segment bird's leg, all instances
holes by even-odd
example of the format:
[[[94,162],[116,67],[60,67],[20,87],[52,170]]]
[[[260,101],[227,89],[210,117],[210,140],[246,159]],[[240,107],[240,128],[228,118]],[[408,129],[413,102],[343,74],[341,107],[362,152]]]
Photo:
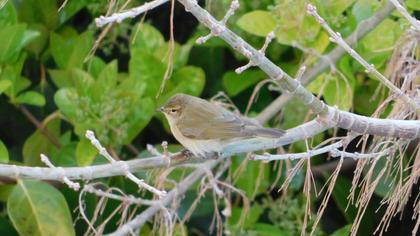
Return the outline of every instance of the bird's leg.
[[[214,159],[215,160],[220,159],[218,158],[222,155],[221,154],[220,152],[213,152],[209,153],[208,157],[210,157],[210,159]]]
[[[181,154],[187,158],[190,158],[194,156],[194,154],[190,151],[187,149],[183,149],[181,152]]]

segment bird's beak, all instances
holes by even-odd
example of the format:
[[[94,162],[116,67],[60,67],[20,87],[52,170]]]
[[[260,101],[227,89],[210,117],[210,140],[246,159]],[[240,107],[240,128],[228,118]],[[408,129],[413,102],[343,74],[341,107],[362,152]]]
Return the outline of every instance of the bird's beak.
[[[154,111],[159,112],[164,112],[164,108],[162,107],[158,108]]]

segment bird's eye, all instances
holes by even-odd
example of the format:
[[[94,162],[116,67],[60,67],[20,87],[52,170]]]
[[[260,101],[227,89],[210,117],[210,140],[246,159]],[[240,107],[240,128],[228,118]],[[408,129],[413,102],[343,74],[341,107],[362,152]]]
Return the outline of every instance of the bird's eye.
[[[178,111],[175,109],[171,109],[171,113],[174,113]]]

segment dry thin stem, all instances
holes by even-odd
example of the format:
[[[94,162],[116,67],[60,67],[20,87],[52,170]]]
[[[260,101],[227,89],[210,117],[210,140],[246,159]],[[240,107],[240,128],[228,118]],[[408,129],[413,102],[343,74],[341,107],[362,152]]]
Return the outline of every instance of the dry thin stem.
[[[74,182],[69,179],[69,178],[65,176],[64,171],[62,167],[55,167],[51,162],[47,156],[43,154],[41,154],[40,157],[41,157],[41,161],[46,164],[49,168],[56,169],[61,172],[63,173],[62,176],[62,181],[72,189],[76,191],[77,191],[81,188],[80,187],[79,183]]]
[[[268,46],[272,40],[273,40],[275,36],[274,32],[271,32],[266,36],[265,41],[262,47],[258,52],[262,54],[263,55],[265,55],[265,52],[268,47]],[[256,66],[257,64],[251,60],[247,63],[247,64],[236,69],[235,70],[236,73],[239,74],[253,66]]]
[[[95,22],[97,27],[101,27],[107,24],[114,23],[114,22],[119,23],[128,18],[133,18],[141,14],[159,6],[169,1],[170,0],[156,0],[148,2],[147,2],[142,5],[138,7],[133,8],[123,12],[117,13],[115,13],[110,16],[101,16],[95,19]]]
[[[343,142],[339,140],[339,142],[334,143],[321,148],[301,153],[281,154],[274,155],[269,153],[265,153],[264,155],[258,155],[254,154],[251,158],[253,160],[260,160],[264,162],[268,162],[276,160],[285,160],[304,159],[308,159],[314,156],[316,156],[325,153],[331,152],[343,146]]]
[[[158,204],[161,202],[157,200],[149,200],[145,199],[137,198],[131,195],[121,195],[112,193],[113,188],[109,190],[105,191],[101,190],[102,189],[95,188],[95,184],[87,184],[83,186],[83,191],[94,194],[97,196],[104,197],[111,199],[117,200],[122,202],[125,203],[137,205],[153,205]],[[123,194],[122,190],[118,191],[122,194]]]
[[[189,189],[189,187],[204,176],[206,172],[204,169],[200,168],[193,172],[188,176],[182,180],[179,184],[164,197],[161,200],[162,205],[166,205],[170,204],[173,200],[182,195]],[[148,220],[156,214],[161,208],[156,206],[151,206],[133,219],[122,226],[116,231],[108,235],[117,236],[121,235],[126,235],[131,232],[133,232],[142,227],[146,222]],[[211,161],[205,165],[209,168],[212,168],[219,163],[220,159],[219,161]]]

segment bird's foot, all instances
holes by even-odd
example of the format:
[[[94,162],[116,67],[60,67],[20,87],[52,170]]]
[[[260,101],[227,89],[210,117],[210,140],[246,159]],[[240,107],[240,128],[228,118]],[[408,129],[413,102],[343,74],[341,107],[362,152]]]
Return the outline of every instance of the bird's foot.
[[[183,149],[181,152],[181,153],[184,157],[189,158],[193,157],[194,155],[192,152],[187,149]]]
[[[221,157],[221,153],[219,152],[212,152],[210,153],[209,153],[208,157],[211,157],[209,158],[215,160],[219,159],[220,155]]]

